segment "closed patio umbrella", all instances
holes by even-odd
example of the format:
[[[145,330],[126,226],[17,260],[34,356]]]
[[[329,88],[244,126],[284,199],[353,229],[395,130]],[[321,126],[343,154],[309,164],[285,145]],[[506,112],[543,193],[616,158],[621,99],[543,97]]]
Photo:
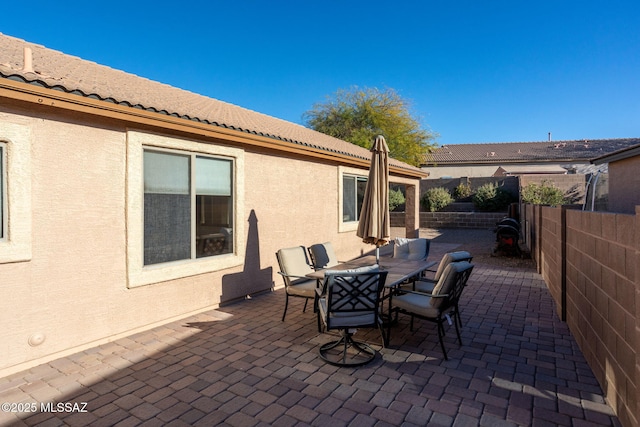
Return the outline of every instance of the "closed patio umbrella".
[[[389,179],[388,156],[389,150],[384,137],[380,135],[377,136],[371,149],[372,155],[368,181],[366,187],[356,235],[363,238],[364,243],[373,244],[376,246],[376,261],[379,262],[379,247],[387,244],[390,240],[390,220],[388,198]]]

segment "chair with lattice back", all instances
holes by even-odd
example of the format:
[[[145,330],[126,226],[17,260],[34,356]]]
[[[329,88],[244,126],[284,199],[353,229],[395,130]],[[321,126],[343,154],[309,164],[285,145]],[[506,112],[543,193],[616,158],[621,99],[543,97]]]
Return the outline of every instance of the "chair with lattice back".
[[[319,350],[320,357],[328,363],[340,366],[358,366],[369,362],[374,359],[376,352],[366,343],[354,340],[352,336],[356,328],[376,328],[380,330],[384,346],[387,344],[379,311],[381,294],[387,275],[387,271],[380,271],[377,266],[345,271],[326,271],[323,289],[317,289],[318,324],[319,330],[323,324],[326,331],[335,330],[341,331],[340,339],[322,345]]]

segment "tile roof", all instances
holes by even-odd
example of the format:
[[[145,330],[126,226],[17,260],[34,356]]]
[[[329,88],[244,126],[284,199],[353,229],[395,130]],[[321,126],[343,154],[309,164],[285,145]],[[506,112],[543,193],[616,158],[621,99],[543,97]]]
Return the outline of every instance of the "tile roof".
[[[425,165],[468,164],[522,163],[538,162],[542,163],[549,162],[587,162],[591,159],[622,149],[635,145],[640,143],[640,138],[580,140],[531,142],[486,143],[478,144],[458,144],[442,146],[425,156]]]
[[[591,160],[591,163],[596,164],[596,165],[616,161],[627,159],[631,157],[640,156],[640,144],[636,144],[604,155]]]
[[[221,101],[108,67],[0,33],[0,78],[5,78],[128,106],[183,118],[220,127],[228,128],[330,152],[363,159],[370,159],[369,150],[296,124]],[[390,165],[423,173],[420,169],[392,159]],[[25,48],[31,48],[32,70],[28,68],[29,62],[25,60]]]

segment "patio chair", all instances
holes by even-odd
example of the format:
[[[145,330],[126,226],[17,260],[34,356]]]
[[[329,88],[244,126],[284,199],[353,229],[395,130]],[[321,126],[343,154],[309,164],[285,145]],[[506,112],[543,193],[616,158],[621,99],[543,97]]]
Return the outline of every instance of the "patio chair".
[[[413,331],[414,316],[437,324],[438,337],[445,360],[449,360],[447,354],[443,339],[444,335],[444,322],[455,325],[458,342],[462,345],[459,326],[457,321],[451,321],[451,315],[455,316],[459,309],[459,299],[473,269],[474,265],[466,261],[448,263],[436,285],[431,293],[426,293],[403,289],[398,294],[390,296],[389,307],[389,319],[395,312],[395,319],[397,324],[398,313],[411,315],[410,330]],[[389,342],[391,322],[389,322],[387,330],[387,340]]]
[[[430,240],[425,238],[396,238],[394,242],[393,251],[393,258],[401,258],[409,260],[423,260],[428,257],[430,246]]]
[[[319,347],[319,356],[328,363],[339,366],[357,366],[365,364],[375,359],[376,352],[368,344],[352,339],[356,328],[379,328],[384,346],[386,346],[386,340],[379,311],[380,295],[388,272],[379,270],[377,266],[344,271],[326,271],[323,289],[318,289],[318,328],[324,323],[325,331],[334,330],[341,330],[341,336],[339,340],[334,340]]]
[[[286,298],[282,321],[286,320],[285,319],[289,301],[289,296],[305,298],[305,302],[303,312],[306,311],[307,304],[309,299],[315,299],[317,283],[315,279],[308,278],[306,275],[315,271],[312,266],[308,263],[305,246],[297,246],[295,247],[281,249],[277,251],[276,255],[280,269],[279,273],[283,278],[285,286],[285,292]]]
[[[466,261],[471,262],[473,258],[470,252],[464,251],[448,252],[444,254],[436,270],[427,270],[424,272],[431,272],[435,273],[432,278],[422,277],[414,283],[414,290],[421,292],[432,292],[435,285],[439,280],[445,269],[449,264],[453,262]]]
[[[315,244],[309,247],[309,254],[313,265],[316,270],[329,268],[339,264],[339,262],[335,254],[332,244],[328,242],[323,243]]]
[[[393,258],[400,258],[408,260],[426,260],[428,256],[430,248],[430,240],[425,238],[398,238],[400,237],[394,239],[393,252]],[[414,283],[418,276],[406,280],[403,284],[406,285],[410,283]]]
[[[412,290],[425,293],[431,293],[448,265],[453,262],[457,262],[464,261],[471,262],[473,258],[469,252],[465,251],[448,252],[443,256],[438,266],[437,270],[427,270],[435,273],[432,279],[424,276],[412,282]],[[462,326],[460,311],[456,309],[455,314],[455,318],[461,328]]]

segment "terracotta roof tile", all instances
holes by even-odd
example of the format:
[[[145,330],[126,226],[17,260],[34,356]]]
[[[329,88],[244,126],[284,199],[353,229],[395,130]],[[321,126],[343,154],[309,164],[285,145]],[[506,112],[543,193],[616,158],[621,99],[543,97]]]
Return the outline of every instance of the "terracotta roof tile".
[[[459,144],[442,146],[425,156],[425,165],[449,164],[494,163],[498,162],[505,163],[540,162],[587,162],[591,159],[640,143],[640,138],[581,140],[559,141],[529,142],[490,143],[476,144]]]
[[[369,150],[296,124],[211,98],[118,70],[12,37],[0,34],[0,77],[18,80],[83,96],[87,96],[149,110],[163,112],[167,114],[269,137],[284,141],[365,159],[371,158]],[[24,47],[31,49],[32,54],[33,72],[24,70]],[[419,169],[392,159],[391,164],[397,167],[419,171]]]

